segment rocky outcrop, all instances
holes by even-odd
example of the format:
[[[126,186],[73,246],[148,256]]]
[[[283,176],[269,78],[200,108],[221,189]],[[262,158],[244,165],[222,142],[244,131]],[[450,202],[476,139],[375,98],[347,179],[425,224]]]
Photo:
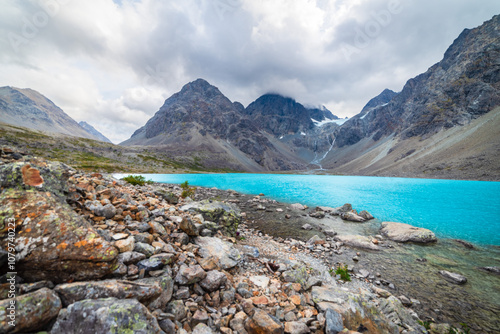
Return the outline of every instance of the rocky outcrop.
[[[209,217],[184,206],[192,200],[179,198],[179,203],[173,204],[155,190],[159,185],[134,186],[97,174],[92,175],[75,173],[68,179],[60,194],[66,194],[66,201],[62,201],[45,188],[24,185],[3,189],[1,194],[3,218],[18,215],[18,238],[31,237],[30,242],[20,244],[18,256],[25,260],[36,255],[36,262],[29,268],[20,261],[16,263],[17,281],[37,281],[33,283],[16,284],[17,301],[29,319],[13,329],[19,332],[48,331],[52,333],[169,333],[177,331],[191,333],[292,333],[339,332],[367,327],[375,333],[414,328],[411,313],[398,305],[381,310],[382,300],[379,292],[371,293],[367,282],[375,280],[361,269],[350,283],[342,283],[329,274],[325,254],[340,254],[351,250],[330,238],[314,237],[307,243],[295,240],[277,241],[248,226],[247,214],[238,216],[237,237],[222,234],[220,229],[205,228]],[[8,295],[11,290],[9,283],[0,285],[0,326],[5,325],[8,320],[5,306],[9,305]],[[199,200],[226,192],[205,188],[192,196]],[[118,253],[109,263],[97,257],[107,247]],[[238,203],[242,195],[227,191],[230,199],[215,204],[222,206],[229,202]],[[191,222],[196,232],[202,224],[200,236],[188,235],[185,222]],[[248,197],[251,204],[276,204],[271,200]],[[179,197],[180,187],[165,184],[165,191]],[[49,273],[49,268],[58,285],[44,279]],[[34,230],[41,230],[41,244],[32,234]],[[57,267],[60,263],[71,264],[64,273]],[[226,207],[224,215],[231,212],[230,208],[239,213],[239,209],[233,205]],[[280,250],[269,251],[268,246],[284,249],[283,257]],[[94,276],[97,267],[107,268],[100,273]],[[15,201],[16,196],[23,199],[22,205]],[[50,240],[43,241],[46,232]],[[68,259],[67,263],[57,259]]]
[[[429,243],[437,242],[437,239],[434,233],[428,229],[415,227],[408,224],[392,222],[384,222],[381,224],[381,228],[380,232],[388,238],[394,241],[399,242]]]

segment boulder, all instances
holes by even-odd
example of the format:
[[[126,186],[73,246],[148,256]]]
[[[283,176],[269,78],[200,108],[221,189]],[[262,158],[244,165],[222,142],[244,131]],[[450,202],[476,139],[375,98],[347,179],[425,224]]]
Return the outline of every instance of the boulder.
[[[306,323],[297,321],[291,321],[289,322],[285,322],[284,327],[284,331],[285,333],[296,334],[305,334],[310,333],[310,330]]]
[[[343,206],[331,209],[332,208],[327,208],[329,209],[325,211],[329,212],[332,215],[340,215],[347,212],[351,212],[353,209],[352,210],[352,205],[348,203],[347,203],[343,205]]]
[[[27,190],[6,189],[0,195],[0,221],[7,217],[16,217],[17,232],[16,267],[18,274],[30,282],[42,280],[50,280],[56,283],[72,280],[89,280],[99,278],[111,273],[118,267],[116,260],[119,250],[100,237],[96,230],[82,217],[73,212],[69,205],[57,201],[55,197],[49,193],[36,191],[31,189]],[[1,248],[7,249],[7,239],[3,237],[0,241]],[[0,236],[4,234],[6,230],[2,230]]]
[[[182,221],[179,226],[180,229],[190,236],[198,236],[199,234],[198,229],[194,222],[188,217],[184,217]]]
[[[198,253],[201,257],[206,258],[213,256],[218,260],[219,267],[222,269],[228,269],[233,267],[237,265],[241,259],[241,256],[238,250],[230,243],[214,237],[197,237],[195,240],[196,245],[200,246]]]
[[[81,282],[62,284],[55,287],[54,291],[58,293],[60,297],[64,307],[79,301],[86,299],[98,299],[112,297],[119,299],[126,299],[131,298],[136,299],[144,303],[159,296],[162,291],[158,285],[151,285],[129,281],[117,280],[104,280],[106,281],[86,282]]]
[[[205,290],[209,292],[212,292],[218,290],[221,286],[225,284],[227,280],[227,276],[223,273],[219,271],[215,270],[210,270],[212,271],[209,271],[204,279],[199,282],[200,286]]]
[[[266,312],[260,309],[256,308],[253,315],[246,319],[244,326],[249,334],[283,334],[284,330],[282,324],[276,319],[271,316]]]
[[[188,266],[187,267],[184,263],[180,268],[175,278],[175,282],[181,285],[188,285],[193,284],[202,280],[207,276],[207,274],[200,265]]]
[[[159,296],[148,301],[147,305],[150,310],[161,309],[163,310],[171,299],[173,294],[174,282],[172,278],[168,273],[164,275],[159,277],[155,277],[140,279],[136,282],[149,285],[157,285],[162,290]]]
[[[349,211],[350,212],[345,212],[340,214],[341,218],[344,220],[350,221],[353,222],[364,222],[365,220],[366,219],[362,217],[353,212]]]
[[[61,202],[65,202],[69,189],[67,179],[77,171],[63,163],[50,161],[38,160],[29,164],[22,162],[16,162],[0,166],[0,188],[8,189],[9,188],[20,190],[34,190],[42,192],[49,192],[54,195]],[[40,182],[32,182],[35,177]],[[28,184],[38,185],[35,187]]]
[[[343,323],[342,316],[338,313],[332,309],[328,309],[325,314],[326,322],[325,329],[325,333],[328,334],[336,334],[340,333],[343,329],[344,328]]]
[[[399,242],[431,243],[438,241],[434,233],[428,229],[416,227],[408,224],[392,222],[383,222],[381,225],[381,234],[394,241]]]
[[[199,213],[201,213],[204,219],[208,221],[213,222],[219,226],[216,228],[221,230],[223,234],[236,238],[236,234],[238,226],[241,221],[241,214],[239,209],[235,205],[216,201],[205,200],[200,202],[193,202],[183,206],[179,209],[182,211],[189,211]],[[204,226],[210,228],[209,224]],[[215,233],[218,231],[214,230],[212,231]]]
[[[364,210],[360,212],[359,213],[358,215],[366,220],[370,220],[374,219],[373,215],[371,215],[368,211]]]
[[[461,285],[466,283],[467,282],[467,278],[464,276],[457,273],[450,272],[448,271],[442,270],[438,273],[442,276],[448,281],[452,283]]]
[[[305,206],[299,203],[295,203],[290,205],[290,208],[294,210],[305,210],[306,208]]]
[[[380,249],[377,245],[373,244],[372,240],[371,238],[359,235],[336,235],[335,240],[342,242],[348,246],[358,248],[372,250],[380,250]]]
[[[150,334],[165,334],[159,326],[155,317],[149,312],[147,308],[138,301],[134,299],[127,299],[105,298],[106,299],[86,300],[76,302],[60,312],[58,317],[52,329],[51,334],[65,334],[69,333],[90,334],[100,333],[104,334],[121,333]]]
[[[163,189],[159,188],[154,190],[154,194],[158,196],[163,198],[167,203],[175,205],[176,203],[177,205],[179,200],[178,196],[177,196],[171,192],[168,192]]]
[[[34,292],[18,296],[13,299],[0,300],[0,333],[36,332],[37,330],[42,328],[57,316],[62,306],[59,297],[51,290],[47,288],[43,288]],[[8,317],[12,314],[9,308],[12,305],[11,301],[15,301],[15,307],[14,311],[15,317]],[[11,326],[9,322],[15,320],[15,326]]]

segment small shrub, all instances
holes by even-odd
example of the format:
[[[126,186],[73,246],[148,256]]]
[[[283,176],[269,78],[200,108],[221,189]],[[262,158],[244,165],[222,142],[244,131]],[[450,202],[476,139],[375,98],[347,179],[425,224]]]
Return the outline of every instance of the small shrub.
[[[181,196],[183,198],[189,197],[193,198],[196,188],[194,187],[190,187],[187,180],[186,182],[181,183],[180,187],[183,189]]]
[[[121,179],[133,185],[139,185],[141,186],[147,183],[148,184],[150,184],[154,182],[151,180],[146,180],[144,176],[138,175],[130,175]]]
[[[347,266],[345,265],[340,265],[336,268],[335,273],[336,275],[340,275],[340,279],[346,281],[351,281],[351,278],[348,272]]]

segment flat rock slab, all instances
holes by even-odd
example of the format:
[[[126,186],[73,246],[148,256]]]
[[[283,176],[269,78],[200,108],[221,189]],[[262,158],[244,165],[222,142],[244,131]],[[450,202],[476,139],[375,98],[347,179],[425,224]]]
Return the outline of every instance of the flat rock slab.
[[[0,301],[0,333],[5,333],[34,332],[44,326],[57,316],[62,306],[61,302],[57,294],[47,288],[43,288],[34,292],[19,296],[14,299],[15,303],[15,326],[10,326],[9,323],[12,319],[8,317],[10,314],[9,306],[12,299],[7,299]]]
[[[58,293],[65,307],[78,301],[86,299],[98,299],[112,297],[123,299],[131,298],[136,299],[142,302],[158,297],[161,294],[162,290],[158,285],[151,285],[119,280],[105,280],[107,281],[87,282],[81,282],[58,285],[54,290]]]
[[[434,233],[428,229],[416,227],[408,224],[392,222],[382,222],[380,233],[393,241],[400,242],[428,243],[437,242],[437,239]]]
[[[372,242],[372,239],[365,236],[357,235],[337,235],[336,237],[335,235],[335,240],[343,242],[344,244],[349,246],[352,247],[371,250],[380,250],[380,248]]]
[[[159,326],[155,317],[149,312],[147,308],[138,301],[134,299],[127,299],[105,298],[107,299],[87,300],[76,302],[60,312],[51,334],[66,334],[71,333],[88,334],[103,333],[101,334],[123,333],[146,334],[165,334]]]
[[[116,260],[119,250],[100,237],[96,230],[82,217],[76,214],[68,204],[60,202],[54,196],[47,192],[39,192],[33,189],[26,190],[8,189],[2,192],[0,196],[0,216],[16,217],[17,233],[16,243],[18,248],[16,252],[16,268],[19,275],[30,282],[49,280],[58,283],[74,280],[78,281],[95,279],[111,273],[116,269]],[[6,250],[7,238],[0,240],[0,246]]]

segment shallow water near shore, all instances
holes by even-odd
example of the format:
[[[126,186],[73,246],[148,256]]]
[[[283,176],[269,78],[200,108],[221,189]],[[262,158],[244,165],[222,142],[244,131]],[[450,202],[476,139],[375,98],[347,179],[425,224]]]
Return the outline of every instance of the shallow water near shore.
[[[350,176],[315,175],[249,174],[142,174],[147,178],[157,182],[170,183],[181,183],[187,180],[192,186],[215,187],[225,190],[229,189],[248,194],[264,193],[268,197],[286,203],[297,202],[311,206],[326,206],[337,207],[349,202],[358,210],[367,210],[380,220],[401,222],[430,229],[440,237],[461,239],[484,245],[500,245],[500,182],[446,180]]]

